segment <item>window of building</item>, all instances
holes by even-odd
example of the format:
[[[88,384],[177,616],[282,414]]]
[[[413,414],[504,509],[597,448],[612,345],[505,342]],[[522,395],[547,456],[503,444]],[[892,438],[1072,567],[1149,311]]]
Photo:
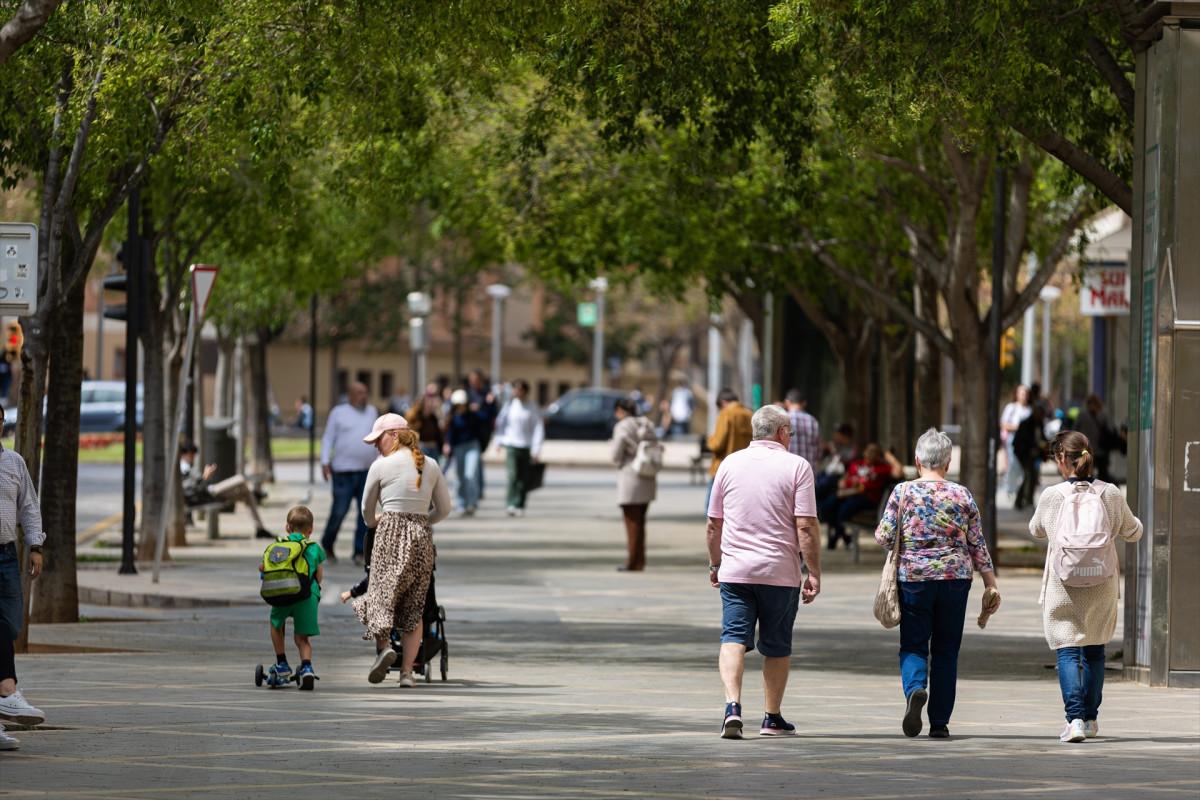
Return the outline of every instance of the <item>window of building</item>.
[[[380,385],[379,396],[383,398],[390,398],[394,390],[394,374],[390,371],[380,371]]]
[[[550,401],[550,386],[548,381],[539,381],[537,384],[537,390],[536,401],[539,405],[546,406]]]
[[[372,373],[368,370],[359,370],[356,374],[355,380],[361,383],[366,387],[368,396],[372,395]]]

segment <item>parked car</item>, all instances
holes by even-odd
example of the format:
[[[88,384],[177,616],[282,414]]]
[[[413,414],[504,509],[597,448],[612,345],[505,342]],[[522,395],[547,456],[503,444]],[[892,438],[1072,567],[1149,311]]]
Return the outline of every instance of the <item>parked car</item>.
[[[125,426],[125,383],[121,381],[83,381],[81,385],[80,433],[122,432]],[[10,436],[17,426],[17,407],[5,409],[5,419],[3,435]],[[143,419],[143,385],[139,383],[137,389],[136,421],[138,429],[142,429]]]
[[[616,401],[626,394],[616,390],[592,388],[570,390],[548,407],[544,414],[545,439],[607,440],[611,438],[615,424],[614,411]]]

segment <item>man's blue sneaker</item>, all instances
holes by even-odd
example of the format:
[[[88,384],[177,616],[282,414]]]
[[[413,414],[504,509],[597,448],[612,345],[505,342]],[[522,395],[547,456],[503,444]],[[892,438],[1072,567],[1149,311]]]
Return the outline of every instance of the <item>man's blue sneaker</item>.
[[[299,689],[303,691],[306,690],[311,691],[314,687],[314,683],[318,679],[311,665],[302,665],[298,673]]]
[[[788,736],[796,734],[795,726],[786,722],[780,714],[772,715],[768,713],[764,717],[760,730],[760,735],[765,736]]]
[[[733,702],[726,703],[725,714],[722,729],[721,738],[730,739],[742,739],[742,734],[743,722],[741,716],[741,703]]]

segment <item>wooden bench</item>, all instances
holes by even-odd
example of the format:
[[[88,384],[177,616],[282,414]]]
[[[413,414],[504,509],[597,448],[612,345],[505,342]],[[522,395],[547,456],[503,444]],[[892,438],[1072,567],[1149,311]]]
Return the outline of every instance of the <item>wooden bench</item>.
[[[187,513],[200,512],[204,514],[206,526],[206,534],[208,539],[213,540],[219,538],[219,514],[228,504],[224,501],[213,501],[211,502],[195,505],[186,505],[185,510]]]
[[[873,537],[875,531],[884,513],[891,494],[900,481],[893,479],[885,483],[876,509],[859,512],[853,517],[845,521],[844,526],[850,537],[849,545],[852,556],[852,562],[856,564],[859,562],[860,552],[858,540],[861,532],[865,530]]]

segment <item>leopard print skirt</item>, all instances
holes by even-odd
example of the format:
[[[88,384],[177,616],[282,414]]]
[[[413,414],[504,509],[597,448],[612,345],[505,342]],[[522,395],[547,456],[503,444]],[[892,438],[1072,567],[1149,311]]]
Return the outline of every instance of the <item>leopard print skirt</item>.
[[[431,529],[426,515],[391,512],[383,512],[377,527],[371,557],[370,577],[367,592],[353,601],[353,607],[360,620],[367,628],[364,639],[386,637],[394,630],[412,632],[421,628],[425,600],[434,567],[434,551]]]

